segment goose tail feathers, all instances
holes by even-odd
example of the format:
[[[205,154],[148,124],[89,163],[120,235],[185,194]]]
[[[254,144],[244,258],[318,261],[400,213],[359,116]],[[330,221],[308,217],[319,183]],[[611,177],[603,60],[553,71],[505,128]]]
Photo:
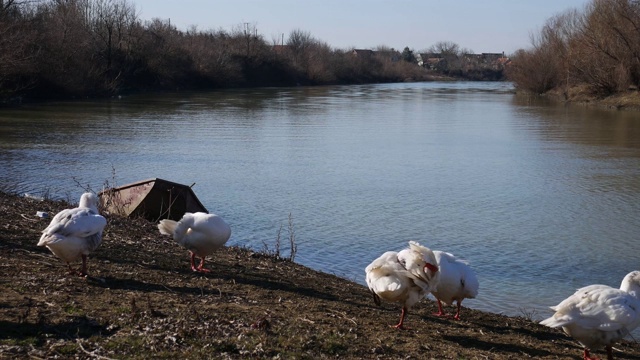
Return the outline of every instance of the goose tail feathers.
[[[164,219],[159,222],[158,227],[159,230],[161,234],[165,235],[174,236],[175,231],[178,224],[175,220]]]

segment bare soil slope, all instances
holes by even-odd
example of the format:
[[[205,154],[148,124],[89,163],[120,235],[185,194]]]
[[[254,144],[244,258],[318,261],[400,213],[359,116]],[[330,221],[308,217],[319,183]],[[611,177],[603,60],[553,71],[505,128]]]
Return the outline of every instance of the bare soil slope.
[[[400,307],[394,303],[376,307],[367,289],[350,281],[245,249],[227,247],[206,264],[213,272],[203,275],[190,271],[187,252],[167,237],[159,235],[155,224],[139,219],[109,218],[102,246],[89,260],[89,279],[66,275],[67,267],[47,250],[36,246],[41,231],[50,221],[34,216],[39,209],[53,214],[70,205],[60,202],[38,201],[0,193],[0,267],[0,358],[114,358],[118,359],[289,358],[312,359],[330,358],[359,359],[363,358],[416,359],[582,359],[581,346],[558,331],[545,328],[523,317],[514,318],[464,308],[461,321],[434,317],[435,303],[426,299],[409,314],[406,323],[412,329],[403,331],[388,327],[398,321]],[[617,359],[640,359],[640,346],[632,341],[616,345]],[[600,348],[595,354],[604,356]]]

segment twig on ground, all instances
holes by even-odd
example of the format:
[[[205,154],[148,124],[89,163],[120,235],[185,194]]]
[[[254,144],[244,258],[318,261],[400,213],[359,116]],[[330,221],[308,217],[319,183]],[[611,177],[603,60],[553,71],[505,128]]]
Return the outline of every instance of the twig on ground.
[[[307,322],[311,324],[315,324],[315,322],[311,320],[305,318],[299,317],[297,319]]]
[[[82,351],[87,354],[91,356],[99,359],[110,360],[115,360],[115,359],[103,356],[94,353],[98,350],[97,349],[91,352],[87,351],[83,346],[79,338],[78,340],[76,341]]]
[[[20,216],[26,220],[33,222],[36,222],[40,220],[37,219],[33,219],[35,218],[28,217],[23,214],[20,214]]]
[[[353,318],[349,318],[346,313],[333,310],[330,310],[330,312],[336,314],[341,315],[343,319],[348,320],[352,322],[356,325],[357,325],[357,323]]]
[[[168,290],[173,293],[175,293],[175,291],[174,291],[165,285],[161,285]]]

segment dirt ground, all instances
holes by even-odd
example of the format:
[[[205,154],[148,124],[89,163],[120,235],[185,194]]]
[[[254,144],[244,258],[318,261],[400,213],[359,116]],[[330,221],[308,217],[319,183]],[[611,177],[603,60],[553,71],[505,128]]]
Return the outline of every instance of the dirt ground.
[[[582,359],[581,346],[558,331],[541,326],[524,317],[508,317],[464,308],[461,321],[435,317],[436,303],[428,298],[418,304],[405,320],[410,330],[399,330],[388,327],[399,320],[400,306],[396,304],[375,305],[367,289],[362,285],[247,249],[228,246],[205,264],[213,271],[204,275],[190,270],[187,252],[167,237],[160,235],[154,224],[142,219],[109,218],[102,244],[89,260],[90,278],[67,275],[67,266],[45,249],[36,246],[40,233],[50,221],[36,217],[36,211],[47,211],[52,215],[69,205],[62,202],[41,201],[0,193],[0,214],[4,219],[0,228],[0,358],[117,359],[176,359],[272,358],[320,359],[324,358],[365,359]],[[614,356],[618,359],[640,359],[640,345],[632,342],[617,344]],[[601,348],[594,354],[607,357]]]

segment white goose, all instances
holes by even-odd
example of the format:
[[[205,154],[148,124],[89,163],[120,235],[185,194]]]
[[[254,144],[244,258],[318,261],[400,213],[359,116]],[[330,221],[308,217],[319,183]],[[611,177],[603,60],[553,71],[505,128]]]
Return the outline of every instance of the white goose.
[[[167,219],[161,220],[158,226],[160,233],[165,235],[169,235],[181,245],[190,251],[191,259],[191,270],[198,272],[211,272],[204,267],[205,257],[211,254],[218,249],[224,246],[231,234],[231,230],[228,224],[219,216],[215,214],[209,214],[200,212],[192,213],[186,212],[179,222]],[[198,267],[195,266],[195,256],[201,257],[201,261]]]
[[[612,343],[622,339],[640,324],[640,271],[633,271],[625,276],[619,289],[604,285],[591,285],[579,289],[573,294],[555,307],[550,307],[556,312],[552,316],[539,323],[553,328],[562,327],[565,333],[580,342],[584,347],[584,360],[591,359],[589,350],[598,347],[605,346],[609,360],[612,360]]]
[[[456,258],[453,254],[446,252],[434,250],[433,252],[440,268],[440,279],[438,284],[432,292],[438,303],[438,312],[434,315],[441,316],[446,316],[441,304],[452,305],[455,300],[457,303],[457,311],[453,318],[460,321],[460,316],[461,302],[466,298],[476,298],[479,288],[479,283],[476,275],[466,261]]]
[[[106,219],[98,213],[97,207],[99,199],[95,194],[86,192],[81,196],[79,204],[77,208],[63,210],[55,215],[48,227],[43,230],[43,233],[37,245],[46,247],[69,266],[70,273],[74,272],[69,263],[76,261],[80,258],[82,259],[82,267],[79,274],[82,276],[87,276],[87,256],[99,246],[102,240],[102,234],[103,230],[106,225]]]
[[[432,251],[416,242],[410,240],[409,248],[398,252],[390,251],[383,254],[365,268],[366,281],[376,304],[380,306],[380,299],[391,302],[398,302],[403,304],[399,323],[393,327],[403,329],[404,318],[409,309],[427,295],[438,284],[439,273],[436,259]]]

